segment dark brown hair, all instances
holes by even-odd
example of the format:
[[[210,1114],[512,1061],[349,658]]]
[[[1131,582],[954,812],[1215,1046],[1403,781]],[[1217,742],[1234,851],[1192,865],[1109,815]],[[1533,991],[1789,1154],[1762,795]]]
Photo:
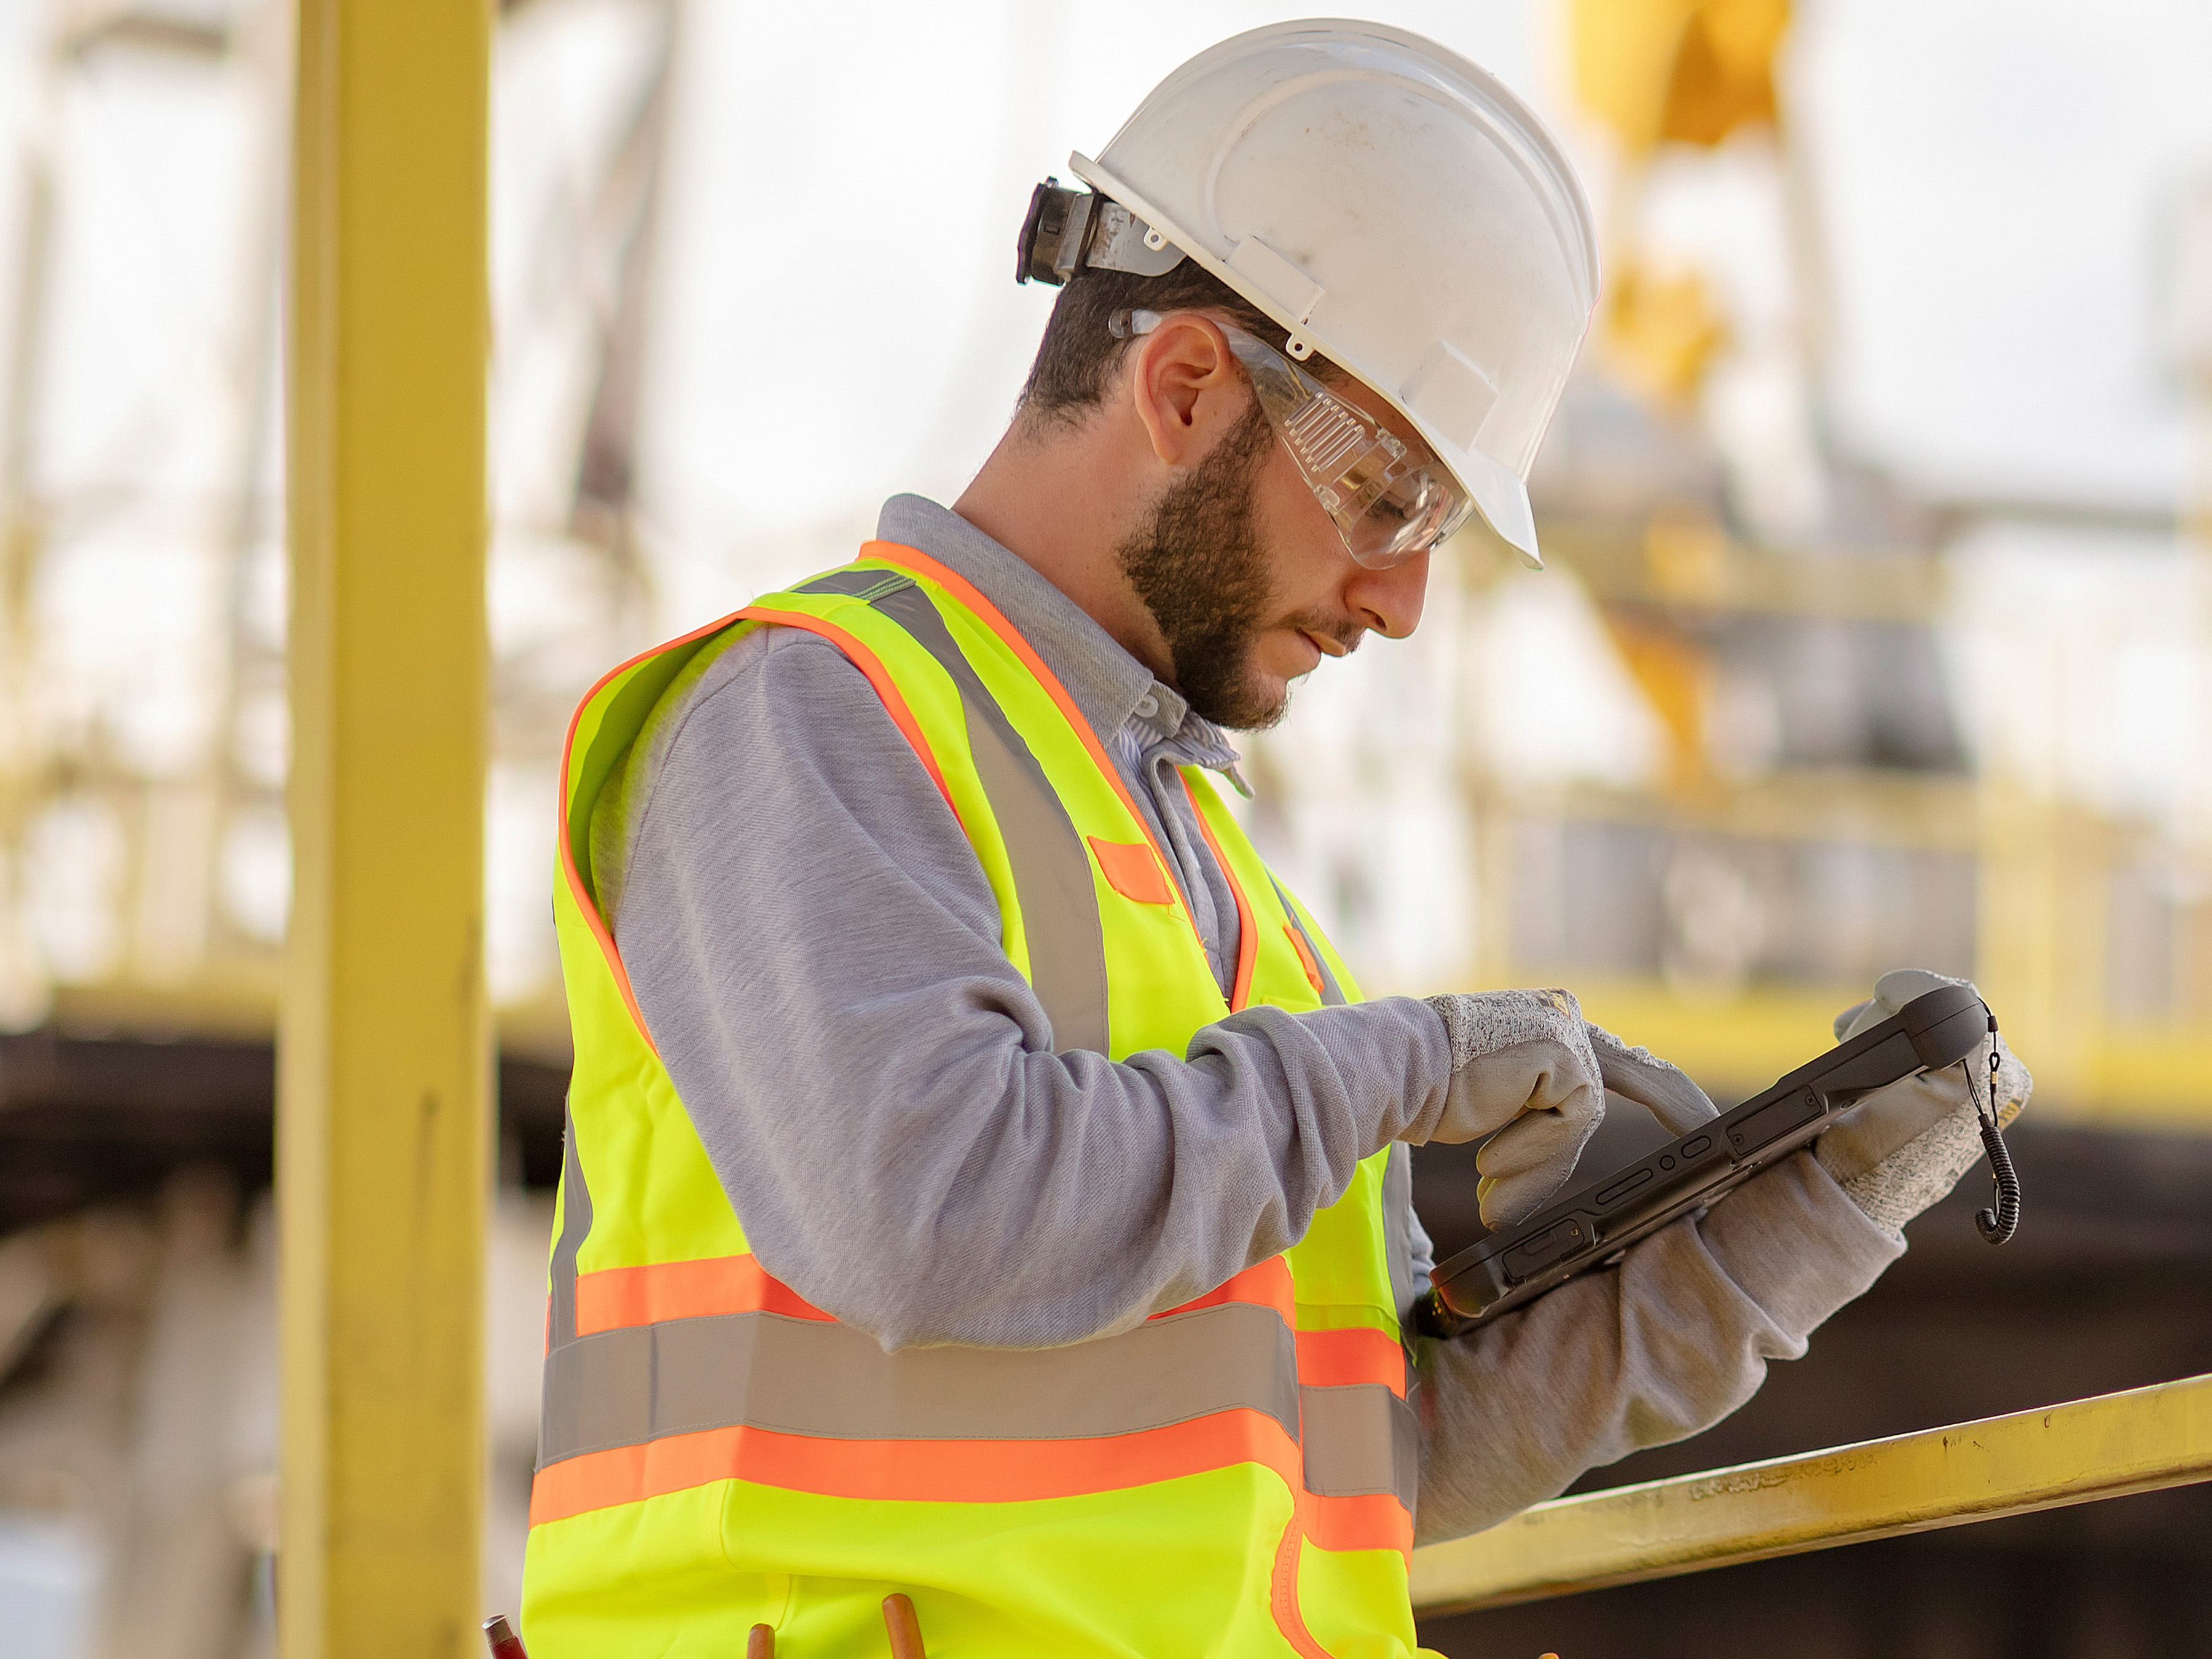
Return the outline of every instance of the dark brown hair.
[[[1100,404],[1130,340],[1114,338],[1109,324],[1117,312],[1145,308],[1158,313],[1198,310],[1218,313],[1279,350],[1285,337],[1281,324],[1193,261],[1187,258],[1165,274],[1152,277],[1092,268],[1079,270],[1062,289],[1052,311],[1018,404],[1020,416],[1045,423],[1075,421]],[[1325,382],[1341,379],[1341,371],[1316,354],[1301,366]]]

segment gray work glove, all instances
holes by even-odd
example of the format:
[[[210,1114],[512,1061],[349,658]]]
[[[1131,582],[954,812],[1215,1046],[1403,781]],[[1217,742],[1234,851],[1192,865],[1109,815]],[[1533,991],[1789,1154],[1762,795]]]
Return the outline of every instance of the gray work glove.
[[[1815,1140],[1814,1157],[1866,1214],[1884,1228],[1900,1236],[1905,1224],[1948,1194],[1984,1155],[1976,1104],[1986,1100],[1990,1042],[1985,1037],[1965,1061],[1972,1081],[1956,1065],[1896,1083],[1868,1097]],[[1941,986],[1966,984],[1926,970],[1899,969],[1879,980],[1874,998],[1839,1014],[1833,1024],[1838,1041],[1843,1041],[1900,1011],[1906,1003]],[[1995,1091],[1997,1121],[2008,1125],[2024,1107],[2032,1091],[2032,1078],[2000,1038]]]
[[[1532,1214],[1565,1183],[1603,1114],[1607,1089],[1644,1106],[1672,1134],[1680,1135],[1717,1114],[1703,1091],[1679,1069],[1583,1019],[1574,995],[1559,988],[1442,995],[1427,999],[1444,1023],[1451,1047],[1452,1076],[1440,1114],[1410,1128],[1404,1139],[1458,1144],[1490,1135],[1477,1156],[1479,1206],[1486,1227],[1508,1226]]]

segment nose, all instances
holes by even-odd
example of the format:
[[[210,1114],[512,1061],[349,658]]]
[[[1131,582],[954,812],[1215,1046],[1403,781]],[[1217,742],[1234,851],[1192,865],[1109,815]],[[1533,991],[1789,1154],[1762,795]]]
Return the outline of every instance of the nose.
[[[1431,555],[1425,550],[1398,564],[1379,571],[1353,563],[1342,595],[1348,611],[1372,630],[1391,639],[1401,639],[1413,634],[1422,616]]]

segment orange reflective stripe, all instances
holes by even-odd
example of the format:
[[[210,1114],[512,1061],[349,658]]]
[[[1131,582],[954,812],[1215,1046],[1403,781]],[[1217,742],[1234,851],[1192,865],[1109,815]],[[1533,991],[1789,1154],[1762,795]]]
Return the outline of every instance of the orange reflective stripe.
[[[876,690],[892,720],[908,742],[957,821],[959,815],[933,751],[903,696],[878,657],[847,629],[807,613],[755,606],[736,613],[739,618],[799,628],[833,641],[861,670]]]
[[[1307,1492],[1301,1498],[1301,1520],[1309,1540],[1320,1548],[1330,1550],[1392,1549],[1409,1557],[1413,1540],[1413,1518],[1401,1502],[1390,1494],[1365,1494],[1341,1497],[1327,1497]]]
[[[751,1311],[765,1311],[807,1320],[832,1321],[834,1316],[813,1306],[762,1268],[754,1255],[745,1255],[600,1270],[580,1274],[575,1282],[576,1326],[579,1335],[665,1321]]]
[[[1233,868],[1222,848],[1196,795],[1188,775],[1179,774],[1203,836],[1234,897],[1239,921],[1237,963],[1229,1005],[1233,1012],[1247,1006],[1256,956],[1257,944],[1252,908]]]
[[[1161,1319],[1231,1302],[1243,1302],[1272,1307],[1280,1315],[1285,1326],[1295,1330],[1294,1287],[1287,1260],[1278,1255],[1240,1272],[1210,1292],[1149,1317]]]
[[[1285,923],[1284,931],[1300,962],[1305,975],[1315,992],[1326,997],[1327,988],[1317,958],[1299,929],[1294,924]]]
[[[1299,1378],[1303,1386],[1324,1387],[1379,1384],[1388,1387],[1401,1399],[1405,1396],[1405,1354],[1398,1341],[1378,1329],[1364,1327],[1337,1330],[1297,1331],[1296,1336]]]
[[[576,1456],[542,1468],[533,1481],[530,1519],[532,1526],[727,1479],[836,1497],[908,1502],[1019,1502],[1131,1488],[1238,1463],[1257,1463],[1274,1472],[1294,1493],[1300,1489],[1301,1454],[1295,1442],[1265,1413],[1237,1407],[1212,1416],[1129,1434],[1050,1442],[862,1440],[794,1435],[745,1426],[708,1430]]]
[[[826,1322],[836,1316],[807,1302],[760,1266],[756,1256],[747,1255],[605,1269],[578,1275],[575,1290],[578,1335],[674,1319],[750,1311],[765,1311]],[[1291,1281],[1286,1262],[1279,1256],[1241,1272],[1205,1296],[1150,1316],[1155,1321],[1234,1301],[1269,1306],[1294,1327]],[[1375,1339],[1395,1354],[1397,1346],[1377,1331],[1299,1333],[1299,1364],[1304,1375],[1310,1339],[1326,1347],[1341,1346],[1345,1339]],[[1310,1382],[1387,1381],[1377,1360],[1363,1364],[1358,1375],[1311,1376]],[[1322,1361],[1342,1370],[1346,1362]]]

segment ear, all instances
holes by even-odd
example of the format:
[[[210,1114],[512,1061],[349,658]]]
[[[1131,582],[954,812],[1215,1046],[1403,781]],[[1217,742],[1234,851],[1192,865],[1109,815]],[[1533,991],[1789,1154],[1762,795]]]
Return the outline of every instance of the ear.
[[[1192,465],[1210,452],[1215,441],[1242,416],[1249,391],[1219,327],[1197,313],[1173,313],[1136,343],[1129,374],[1128,393],[1158,459],[1170,466]]]

